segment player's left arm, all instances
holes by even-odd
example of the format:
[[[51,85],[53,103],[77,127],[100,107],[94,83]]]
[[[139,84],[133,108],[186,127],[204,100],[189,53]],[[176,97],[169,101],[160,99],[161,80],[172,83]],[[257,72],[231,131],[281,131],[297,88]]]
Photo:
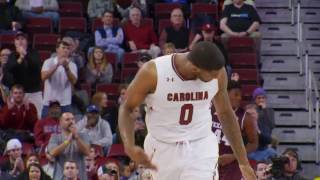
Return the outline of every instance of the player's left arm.
[[[248,112],[247,112],[245,116],[243,124],[244,128],[244,131],[246,135],[247,139],[246,149],[247,153],[254,152],[258,147],[259,140],[258,139],[258,133],[255,124],[256,119]]]
[[[247,158],[247,154],[242,138],[239,125],[236,119],[236,116],[233,111],[230,103],[229,100],[227,89],[227,85],[228,81],[226,72],[224,68],[222,68],[219,72],[218,77],[218,81],[219,89],[213,100],[214,105],[218,115],[220,122],[221,122],[223,131],[229,142],[231,146],[234,153],[235,158],[237,159],[240,165],[244,165],[245,166],[249,165],[248,159]]]

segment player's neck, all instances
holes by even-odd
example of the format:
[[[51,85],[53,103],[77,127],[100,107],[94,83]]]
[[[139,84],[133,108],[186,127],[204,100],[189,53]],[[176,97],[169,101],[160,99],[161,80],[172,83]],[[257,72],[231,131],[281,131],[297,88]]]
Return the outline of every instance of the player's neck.
[[[176,69],[178,72],[183,78],[183,79],[188,80],[194,80],[198,77],[192,73],[191,72],[190,67],[189,69],[187,64],[186,60],[187,62],[185,55],[186,54],[176,54],[173,60],[173,62],[175,65]]]

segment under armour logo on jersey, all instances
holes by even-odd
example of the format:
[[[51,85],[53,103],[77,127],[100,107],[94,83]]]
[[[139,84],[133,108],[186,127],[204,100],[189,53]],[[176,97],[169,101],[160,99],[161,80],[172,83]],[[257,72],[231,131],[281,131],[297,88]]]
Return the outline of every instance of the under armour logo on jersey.
[[[168,82],[172,81],[170,82],[174,82],[174,78],[173,77],[171,78],[167,77],[166,81]]]

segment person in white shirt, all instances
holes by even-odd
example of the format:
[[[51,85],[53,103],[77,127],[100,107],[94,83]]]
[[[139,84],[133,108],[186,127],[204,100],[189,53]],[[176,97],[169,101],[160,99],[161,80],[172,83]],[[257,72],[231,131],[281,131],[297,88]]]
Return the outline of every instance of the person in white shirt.
[[[60,104],[63,112],[71,112],[71,105],[72,89],[73,85],[77,82],[77,68],[75,64],[70,60],[70,45],[63,41],[57,43],[56,50],[58,56],[47,59],[44,63],[41,72],[41,78],[44,83],[44,89],[43,93],[44,98],[43,103],[42,117],[46,116],[48,112],[48,106],[50,101],[57,100]]]

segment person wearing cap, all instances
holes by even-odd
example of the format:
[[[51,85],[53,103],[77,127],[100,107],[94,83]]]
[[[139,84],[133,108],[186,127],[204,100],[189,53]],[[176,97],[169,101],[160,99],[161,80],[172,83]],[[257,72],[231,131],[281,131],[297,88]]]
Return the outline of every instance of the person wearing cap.
[[[41,148],[41,150],[44,150],[47,146],[50,138],[53,133],[59,133],[60,131],[59,123],[59,119],[61,115],[61,107],[59,102],[57,101],[50,101],[49,103],[49,107],[48,116],[36,122],[34,129],[35,144],[36,146]]]
[[[100,112],[99,108],[95,105],[89,105],[87,108],[85,116],[76,124],[78,131],[87,135],[92,145],[93,144],[98,145],[103,147],[106,148],[110,147],[112,143],[112,132],[109,124],[107,120],[102,119],[99,113]]]
[[[87,134],[82,133],[77,130],[75,123],[75,118],[73,114],[69,112],[64,112],[61,116],[59,121],[61,133],[53,134],[51,135],[48,146],[47,145],[48,154],[55,159],[54,166],[54,170],[53,179],[58,180],[62,179],[63,175],[63,166],[66,161],[71,160],[75,161],[79,170],[79,176],[80,180],[87,180],[87,175],[85,169],[85,156],[89,155],[90,151],[90,142]]]
[[[5,151],[5,154],[8,155],[9,159],[2,164],[0,165],[0,169],[3,174],[1,174],[1,177],[7,177],[8,179],[17,177],[17,176],[25,170],[24,163],[22,157],[22,143],[17,139],[10,139],[7,143]]]
[[[167,27],[163,29],[160,35],[159,42],[159,44],[162,50],[164,48],[164,44],[170,42],[174,44],[176,48],[176,52],[186,52],[188,48],[189,38],[189,31],[190,30],[185,27],[184,13],[183,15],[182,9],[178,8],[171,10],[170,22],[171,20],[171,26]]]
[[[8,61],[4,68],[4,72],[3,82],[10,90],[12,86],[16,84],[21,84],[24,88],[26,95],[35,106],[36,106],[38,114],[38,118],[40,118],[40,114],[42,109],[42,103],[41,80],[41,73],[40,75],[41,67],[41,63],[39,55],[37,51],[32,49],[28,49],[28,39],[27,34],[19,31],[16,35],[14,40],[15,50],[9,57]]]

